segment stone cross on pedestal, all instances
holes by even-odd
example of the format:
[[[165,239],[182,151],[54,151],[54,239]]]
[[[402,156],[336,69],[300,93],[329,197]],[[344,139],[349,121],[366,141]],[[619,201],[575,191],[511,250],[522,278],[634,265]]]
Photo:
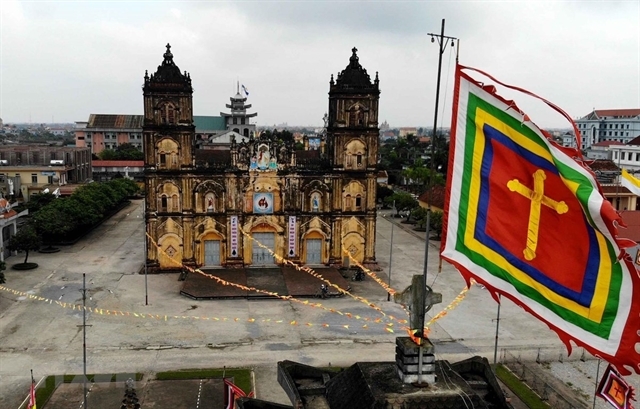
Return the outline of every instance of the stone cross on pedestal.
[[[434,293],[429,286],[424,285],[424,276],[415,274],[412,279],[412,284],[402,292],[394,294],[394,302],[404,305],[410,312],[410,332],[420,338],[420,345],[415,342],[415,338],[401,337],[396,337],[396,365],[398,375],[403,383],[425,385],[436,383],[434,346],[427,338],[424,333],[424,317],[434,304],[442,303],[442,294]]]
[[[414,275],[412,279],[412,284],[406,288],[403,292],[394,294],[394,302],[404,305],[410,312],[410,327],[412,331],[418,329],[421,335],[423,331],[423,315],[430,310],[434,304],[442,303],[442,294],[436,293],[428,286],[423,286],[423,275]],[[421,308],[424,304],[424,310],[421,314]]]

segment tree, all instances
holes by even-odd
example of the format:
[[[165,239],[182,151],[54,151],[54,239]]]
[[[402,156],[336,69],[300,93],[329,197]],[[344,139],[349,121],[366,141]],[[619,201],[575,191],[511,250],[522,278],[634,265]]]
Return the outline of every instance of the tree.
[[[443,212],[439,211],[433,211],[431,212],[430,221],[430,227],[436,234],[437,238],[440,238],[442,233],[443,221]]]
[[[117,154],[115,150],[109,149],[105,149],[99,153],[98,156],[101,160],[117,160]]]
[[[446,184],[443,175],[434,170],[434,171],[424,165],[422,160],[418,159],[414,165],[404,171],[403,175],[407,178],[411,179],[419,188],[421,192],[428,190],[433,186],[440,186]]]
[[[395,201],[396,216],[401,211],[409,211],[418,206],[418,202],[410,193],[399,192],[385,198],[384,203],[391,207]]]
[[[394,194],[394,190],[386,186],[379,184],[377,184],[376,194],[377,200],[377,202],[384,203],[386,198]]]
[[[124,143],[119,145],[118,145],[115,151],[116,155],[116,160],[143,160],[144,158],[143,152],[130,143]]]
[[[36,194],[31,196],[25,206],[28,209],[30,214],[33,214],[53,201],[56,197],[51,193],[42,193]]]
[[[6,264],[3,260],[1,263],[0,261],[0,284],[2,284],[6,283],[5,274],[4,276],[4,271],[6,268]]]
[[[44,239],[49,242],[55,240],[55,238],[66,235],[70,231],[76,227],[76,222],[71,214],[67,213],[64,208],[63,202],[69,199],[58,199],[57,201],[46,206],[41,209],[32,216],[33,223],[36,228],[37,233]],[[52,245],[49,245],[48,249],[52,249]]]
[[[25,251],[25,258],[23,264],[27,264],[29,251],[37,251],[41,245],[41,240],[36,231],[30,224],[23,227],[14,235],[9,239],[8,249],[12,251]]]

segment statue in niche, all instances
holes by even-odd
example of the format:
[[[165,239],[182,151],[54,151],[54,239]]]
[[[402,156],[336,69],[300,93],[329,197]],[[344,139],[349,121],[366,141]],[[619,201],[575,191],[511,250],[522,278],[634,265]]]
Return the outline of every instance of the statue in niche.
[[[270,161],[271,156],[269,150],[269,146],[265,144],[261,144],[258,148],[257,164],[257,168],[261,170],[265,170],[268,169]]]
[[[208,193],[205,198],[206,208],[207,212],[213,212],[215,209],[215,196],[212,194],[214,193]]]
[[[318,212],[320,208],[320,194],[318,193],[313,193],[311,199],[311,203],[312,211],[314,212]]]

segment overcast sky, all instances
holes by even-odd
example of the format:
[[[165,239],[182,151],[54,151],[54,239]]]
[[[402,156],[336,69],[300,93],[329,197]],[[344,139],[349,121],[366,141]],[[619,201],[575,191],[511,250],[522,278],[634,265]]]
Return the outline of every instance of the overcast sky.
[[[63,122],[86,121],[91,113],[116,114],[142,114],[143,106],[141,87],[145,70],[155,72],[169,41],[177,65],[192,74],[195,115],[219,115],[233,94],[238,80],[248,88],[256,124],[320,125],[327,110],[329,79],[347,66],[352,47],[357,47],[360,61],[372,77],[378,70],[381,88],[379,121],[388,121],[391,126],[433,126],[438,58],[438,44],[432,44],[428,33],[440,33],[441,19],[446,19],[445,35],[460,38],[460,64],[480,68],[504,82],[523,87],[556,103],[574,118],[584,116],[593,109],[640,108],[640,1],[320,1],[215,1],[211,2],[93,1],[25,1],[0,0],[0,117],[6,122]],[[448,47],[443,54],[440,106],[438,125],[449,127],[456,48]],[[501,92],[518,103],[540,127],[569,127],[561,116],[526,96]]]

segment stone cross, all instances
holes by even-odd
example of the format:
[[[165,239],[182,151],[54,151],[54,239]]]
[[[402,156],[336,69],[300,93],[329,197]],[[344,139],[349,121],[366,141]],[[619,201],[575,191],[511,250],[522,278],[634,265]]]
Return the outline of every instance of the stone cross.
[[[423,315],[430,310],[433,305],[442,302],[442,293],[436,293],[428,286],[423,286],[423,275],[414,275],[412,279],[412,284],[402,292],[394,294],[394,302],[405,306],[410,312],[410,326],[412,330],[418,329],[421,335],[423,331]],[[420,311],[424,301],[424,312]]]

